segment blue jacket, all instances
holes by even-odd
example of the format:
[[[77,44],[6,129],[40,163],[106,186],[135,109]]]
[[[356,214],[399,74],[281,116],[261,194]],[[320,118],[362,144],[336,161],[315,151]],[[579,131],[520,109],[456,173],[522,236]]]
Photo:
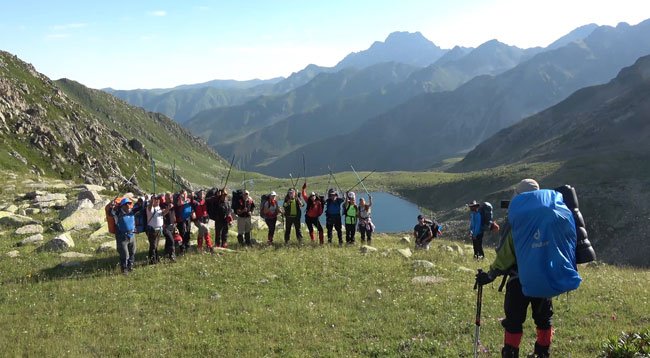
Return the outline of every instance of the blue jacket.
[[[327,216],[337,216],[341,215],[341,205],[344,201],[344,199],[340,198],[334,199],[336,200],[328,199],[326,201],[326,207],[325,212]]]
[[[470,214],[470,230],[472,234],[473,238],[481,234],[482,233],[481,216],[480,212],[476,211],[471,211]]]

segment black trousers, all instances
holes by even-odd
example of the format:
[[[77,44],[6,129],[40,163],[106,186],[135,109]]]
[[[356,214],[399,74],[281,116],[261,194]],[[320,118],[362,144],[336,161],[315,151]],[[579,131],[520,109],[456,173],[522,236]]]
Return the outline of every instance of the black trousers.
[[[173,236],[174,229],[174,225],[173,224],[171,225],[164,225],[163,228],[163,234],[165,238],[165,255],[169,258],[174,258],[175,256],[175,250]]]
[[[326,224],[328,241],[331,242],[332,238],[333,230],[334,228],[336,230],[339,242],[340,243],[342,244],[342,231],[341,216],[337,214],[338,215],[328,215],[326,218]]]
[[[265,218],[265,222],[268,228],[268,232],[269,240],[273,240],[272,239],[274,236],[276,228],[277,221],[277,217],[273,218]]]
[[[296,235],[297,238],[300,243],[302,240],[302,234],[300,228],[300,218],[299,216],[291,217],[292,216],[288,216],[286,217],[285,218],[285,229],[284,238],[285,242],[288,242],[290,238],[291,228],[292,226],[295,227]]]
[[[512,333],[523,333],[523,324],[526,320],[528,304],[530,304],[532,311],[532,316],[537,328],[545,330],[550,329],[552,325],[553,307],[551,298],[540,298],[528,297],[523,294],[521,284],[518,278],[516,278],[507,283],[504,304],[505,319],[501,323],[507,332]]]
[[[313,233],[314,229],[313,231],[314,226],[316,227],[319,233],[323,232],[323,228],[320,222],[318,217],[311,217],[306,215],[305,217],[305,221],[308,228],[309,234]]]
[[[190,244],[190,237],[191,231],[190,233],[191,226],[190,228],[191,221],[188,219],[177,223],[177,227],[182,238],[182,246],[181,250],[185,250],[185,251],[189,248]]]
[[[223,223],[215,221],[215,245],[220,247],[227,243],[228,227],[230,226],[225,222],[223,222]]]
[[[477,256],[484,257],[483,244],[482,246],[484,232],[472,238],[472,242],[473,246],[474,256]]]
[[[355,241],[356,227],[356,223],[352,224],[347,224],[346,222],[345,226],[346,230],[346,243],[354,243]]]

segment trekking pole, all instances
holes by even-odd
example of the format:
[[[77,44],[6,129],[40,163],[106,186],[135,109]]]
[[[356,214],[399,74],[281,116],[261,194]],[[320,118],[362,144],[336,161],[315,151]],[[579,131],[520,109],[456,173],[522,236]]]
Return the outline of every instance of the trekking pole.
[[[328,164],[329,173],[331,177],[334,181],[337,186],[337,187],[342,194],[343,194],[343,192],[334,175],[333,174],[331,169],[329,165]]]
[[[307,179],[306,174],[306,170],[305,157],[303,152],[302,156],[303,168],[303,172],[304,182],[306,185]]]
[[[151,162],[151,171],[153,188],[153,192],[155,195],[156,191],[156,183],[155,166],[155,162],[152,157]]]
[[[349,189],[348,188],[348,192],[350,191],[360,184],[362,184],[365,179],[369,177],[369,176],[375,172],[375,170],[374,170],[371,172],[362,179],[359,180],[359,182],[357,182],[354,186]]]
[[[223,184],[222,191],[222,193],[224,189],[225,190],[233,165],[235,157],[234,154],[231,160],[230,166],[225,180],[225,183]]]
[[[292,187],[295,191],[296,187],[296,183],[295,185],[294,180],[292,174],[293,173],[289,173],[290,179],[292,186]],[[297,179],[296,182],[297,184]]]
[[[476,328],[475,326],[474,350],[474,358],[478,358],[478,347],[480,343],[480,338],[479,340],[480,332],[481,317],[482,297],[482,286],[476,282],[473,289],[477,289],[476,317],[475,322]],[[477,269],[479,274],[483,272],[481,269]]]
[[[175,192],[175,180],[176,182],[175,173],[175,158],[173,162],[172,175],[172,193]]]
[[[355,174],[360,183],[361,183],[364,190],[369,197],[370,195],[365,185],[360,178],[360,177],[352,165],[350,165],[350,166]]]

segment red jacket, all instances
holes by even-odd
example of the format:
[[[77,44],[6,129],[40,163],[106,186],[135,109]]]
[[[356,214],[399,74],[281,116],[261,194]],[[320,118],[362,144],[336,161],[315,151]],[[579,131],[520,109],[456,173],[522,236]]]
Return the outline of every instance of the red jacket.
[[[313,218],[316,218],[322,215],[324,209],[323,206],[322,202],[318,199],[314,200],[310,203],[309,195],[308,197],[304,188],[302,191],[302,196],[305,201],[307,204],[307,209],[306,216]]]
[[[208,215],[206,201],[204,200],[200,200],[202,201],[192,201],[193,207],[196,217],[196,218],[200,218],[207,217]]]

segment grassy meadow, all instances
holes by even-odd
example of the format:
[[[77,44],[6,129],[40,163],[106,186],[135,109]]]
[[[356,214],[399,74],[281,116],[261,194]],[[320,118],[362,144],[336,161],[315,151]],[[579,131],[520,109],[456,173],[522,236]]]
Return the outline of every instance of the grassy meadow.
[[[36,252],[31,247],[21,247],[19,258],[1,257],[0,262],[2,277],[0,295],[0,341],[4,356],[152,356],[169,355],[192,356],[405,356],[468,357],[472,355],[476,293],[472,288],[475,269],[487,266],[494,253],[489,249],[487,261],[477,262],[472,259],[471,248],[460,243],[464,253],[450,252],[443,248],[458,241],[437,240],[429,251],[415,251],[412,258],[404,258],[395,249],[412,246],[400,243],[400,235],[379,234],[372,243],[379,251],[362,255],[358,247],[318,246],[313,244],[268,247],[264,245],[248,249],[231,245],[235,252],[223,252],[216,255],[189,253],[176,262],[145,266],[147,239],[141,233],[138,237],[138,266],[130,276],[119,274],[116,252],[95,254],[93,246],[77,237],[75,251],[93,254],[75,266],[61,267],[66,260],[55,253]],[[650,272],[600,264],[579,268],[584,280],[579,290],[555,299],[555,357],[596,357],[606,339],[622,331],[639,330],[650,325],[649,298]],[[497,356],[503,339],[501,326],[503,293],[498,293],[496,283],[484,287],[481,337],[483,357]],[[534,327],[530,318],[526,323],[522,348],[524,352],[532,351]],[[411,281],[415,276],[434,276],[441,282],[430,284],[416,284]],[[0,253],[15,249],[12,240],[0,241]],[[415,267],[414,260],[428,260],[436,266],[427,269]]]

